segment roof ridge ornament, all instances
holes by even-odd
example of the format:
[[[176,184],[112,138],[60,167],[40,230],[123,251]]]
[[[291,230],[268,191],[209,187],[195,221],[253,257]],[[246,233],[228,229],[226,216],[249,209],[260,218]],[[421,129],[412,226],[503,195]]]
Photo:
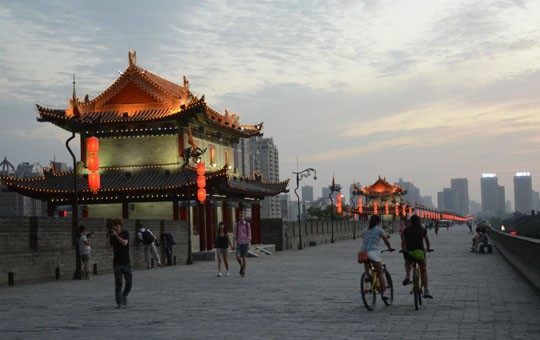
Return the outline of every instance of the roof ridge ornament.
[[[129,66],[131,67],[135,67],[136,65],[137,58],[136,55],[136,50],[131,48],[129,48],[128,53]]]

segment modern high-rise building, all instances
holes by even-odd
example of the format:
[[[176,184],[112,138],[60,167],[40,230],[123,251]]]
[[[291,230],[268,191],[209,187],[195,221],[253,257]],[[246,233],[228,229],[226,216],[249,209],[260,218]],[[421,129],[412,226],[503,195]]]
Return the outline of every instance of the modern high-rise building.
[[[322,190],[322,198],[321,196],[322,201],[324,201],[329,200],[329,196],[331,192],[330,188],[328,187],[323,187]]]
[[[532,195],[532,204],[533,208],[531,209],[534,209],[536,213],[540,212],[540,193],[536,191],[533,190]]]
[[[451,188],[454,192],[455,196],[454,207],[454,212],[462,216],[466,216],[469,212],[469,202],[468,181],[466,178],[455,178],[451,180]]]
[[[46,216],[46,210],[47,206],[46,202],[28,197],[15,192],[0,192],[0,216]],[[19,164],[16,168],[6,159],[1,163],[3,165],[1,175],[12,176],[19,178],[35,178],[42,175],[42,166],[38,163],[32,163],[24,162]],[[51,166],[58,164],[60,166],[65,166],[65,163],[57,163],[53,164],[51,161]]]
[[[530,214],[533,209],[532,198],[533,198],[532,181],[531,176],[529,172],[517,172],[513,178],[514,184],[514,195],[515,211],[525,214]]]
[[[499,186],[496,174],[490,173],[482,174],[481,181],[481,197],[482,211],[484,214],[491,215],[500,216],[504,215],[506,211],[504,186]]]
[[[313,186],[312,186],[306,185],[308,186],[302,186],[301,189],[301,195],[302,201],[307,202],[313,202],[314,200]]]
[[[438,205],[438,209],[442,211],[452,212],[457,213],[456,209],[457,203],[457,193],[454,189],[450,188],[444,188],[443,191],[437,193]]]
[[[294,220],[294,216],[291,216],[290,210],[290,198],[289,194],[283,193],[279,195],[280,200],[281,214],[282,218],[287,221],[292,220]]]
[[[256,171],[262,174],[265,181],[279,181],[279,159],[278,150],[274,143],[272,138],[264,138],[260,135],[252,138],[241,138],[236,150],[235,155],[235,161],[237,166],[237,170],[244,176],[253,176],[253,173]],[[279,196],[267,197],[261,201],[261,218],[281,218],[281,205]]]

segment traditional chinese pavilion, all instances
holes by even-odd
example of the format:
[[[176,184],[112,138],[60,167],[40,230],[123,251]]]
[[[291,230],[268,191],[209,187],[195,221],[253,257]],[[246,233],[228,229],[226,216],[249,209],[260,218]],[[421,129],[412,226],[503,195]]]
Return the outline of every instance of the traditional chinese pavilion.
[[[129,50],[129,65],[113,84],[92,100],[88,95],[81,101],[76,96],[74,83],[73,96],[66,110],[51,109],[37,105],[38,121],[51,123],[80,137],[81,160],[78,164],[75,175],[73,171],[59,173],[53,168],[46,170],[41,178],[21,179],[3,176],[0,180],[11,190],[48,202],[49,215],[53,216],[56,206],[72,204],[74,197],[74,177],[77,182],[78,203],[83,206],[83,217],[119,217],[137,219],[151,218],[185,220],[192,215],[193,236],[199,237],[200,250],[212,249],[214,245],[214,228],[220,220],[231,227],[240,209],[251,209],[253,236],[253,243],[260,243],[260,199],[287,191],[288,181],[268,182],[256,174],[240,174],[235,171],[234,148],[241,138],[248,138],[262,134],[262,124],[244,125],[236,114],[220,113],[208,107],[203,96],[199,99],[190,92],[189,83],[184,76],[182,85],[175,84],[137,65],[136,52]],[[87,138],[92,136],[99,138],[99,172],[101,185],[96,194],[88,187]],[[206,198],[202,204],[197,199],[197,183],[196,162],[205,162]],[[199,158],[184,158],[185,150],[190,147],[206,150]]]
[[[355,195],[364,196],[366,200],[365,206],[363,205],[361,197],[359,200],[358,208],[352,212],[363,214],[376,214],[400,216],[407,216],[406,206],[402,201],[401,196],[406,194],[408,192],[399,185],[394,185],[379,176],[378,180],[371,185],[359,189],[355,184]]]

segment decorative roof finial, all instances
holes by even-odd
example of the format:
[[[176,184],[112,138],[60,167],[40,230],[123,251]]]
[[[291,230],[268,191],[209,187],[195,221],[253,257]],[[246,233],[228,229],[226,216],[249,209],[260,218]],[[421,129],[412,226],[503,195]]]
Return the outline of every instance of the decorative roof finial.
[[[80,110],[78,106],[78,100],[76,95],[75,84],[76,84],[75,79],[75,74],[73,74],[73,96],[72,100],[73,110],[73,114],[76,118],[80,118],[81,115]]]
[[[135,67],[136,65],[137,58],[136,55],[136,50],[130,48],[128,51],[129,66],[131,67]]]

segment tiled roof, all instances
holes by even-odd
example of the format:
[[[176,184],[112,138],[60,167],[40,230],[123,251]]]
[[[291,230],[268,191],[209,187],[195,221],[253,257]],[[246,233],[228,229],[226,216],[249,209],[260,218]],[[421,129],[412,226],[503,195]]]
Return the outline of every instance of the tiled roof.
[[[94,112],[91,114],[83,115],[83,117],[88,116],[93,118],[100,117],[100,123],[122,123],[136,121],[154,121],[175,116],[179,111],[172,112],[168,109],[163,108],[159,109],[137,110],[129,114],[129,116],[124,117],[123,112],[119,111],[112,111]],[[71,116],[66,115],[65,110],[57,110],[45,108],[36,104],[38,112],[44,120],[59,124],[66,123],[71,119]]]
[[[84,197],[125,196],[140,194],[150,194],[177,193],[185,191],[188,186],[195,192],[197,175],[195,169],[186,167],[186,176],[182,171],[178,164],[166,166],[151,166],[112,168],[105,168],[100,171],[101,185],[97,195],[92,194],[88,186],[88,182],[85,175],[78,176],[77,184],[80,199]],[[0,181],[9,189],[31,197],[45,200],[56,198],[70,198],[73,194],[73,171],[56,174],[53,170],[49,170],[41,177],[29,179],[24,179],[0,176]],[[231,193],[255,198],[275,195],[286,190],[287,182],[271,183],[253,179],[243,178],[228,178],[225,169],[210,171],[205,174],[208,191],[212,188],[212,182],[221,194]],[[146,200],[153,201],[152,196]]]
[[[406,194],[406,191],[402,187],[398,185],[394,185],[383,179],[379,177],[377,181],[370,186],[362,187],[360,194],[369,197],[384,197],[397,196]]]

